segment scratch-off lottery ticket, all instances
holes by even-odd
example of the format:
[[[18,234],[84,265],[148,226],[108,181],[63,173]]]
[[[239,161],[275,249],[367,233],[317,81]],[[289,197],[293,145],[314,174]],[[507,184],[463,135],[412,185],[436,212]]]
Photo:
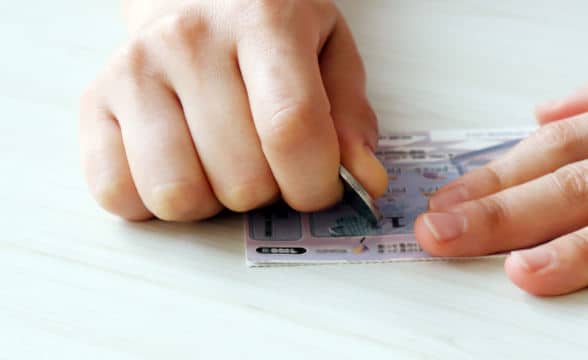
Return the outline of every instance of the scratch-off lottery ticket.
[[[298,213],[282,203],[250,212],[246,216],[245,229],[247,262],[251,266],[267,266],[285,264],[347,263],[354,262],[383,262],[405,260],[425,260],[433,258],[420,248],[413,235],[413,227],[416,217],[427,209],[429,197],[441,187],[469,171],[482,166],[507,151],[530,133],[531,129],[504,130],[436,131],[392,134],[380,137],[377,156],[387,169],[389,181],[386,193],[375,202],[383,218],[377,225],[369,221],[352,206],[344,201],[328,210],[312,213]]]

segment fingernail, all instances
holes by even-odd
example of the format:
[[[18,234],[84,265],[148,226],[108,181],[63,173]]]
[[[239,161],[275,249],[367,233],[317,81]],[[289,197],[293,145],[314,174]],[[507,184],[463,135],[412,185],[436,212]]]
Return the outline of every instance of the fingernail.
[[[523,268],[529,272],[536,272],[546,268],[550,266],[555,260],[555,253],[547,248],[541,246],[528,250],[516,251],[511,253],[512,260],[516,262],[519,266]]]
[[[462,185],[458,185],[449,189],[436,194],[432,196],[429,200],[429,209],[434,211],[441,209],[446,209],[454,205],[456,205],[465,201],[468,199],[468,193],[466,187]]]
[[[465,233],[467,226],[467,220],[463,215],[450,213],[429,213],[424,215],[424,222],[434,239],[439,242],[444,242],[453,240]]]
[[[379,159],[377,159],[376,153],[376,149],[372,146],[369,144],[364,144],[364,148],[366,149],[368,154],[379,161]]]
[[[360,166],[361,171],[365,180],[362,184],[372,197],[376,199],[382,196],[386,191],[388,184],[388,175],[380,160],[372,148],[364,144],[363,151],[359,152],[361,157],[357,159],[356,166]]]

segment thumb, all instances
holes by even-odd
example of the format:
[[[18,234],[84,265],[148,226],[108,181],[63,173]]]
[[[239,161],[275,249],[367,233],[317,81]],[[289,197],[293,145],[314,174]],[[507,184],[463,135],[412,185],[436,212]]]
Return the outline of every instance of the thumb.
[[[561,100],[553,101],[537,106],[536,111],[536,115],[538,122],[542,125],[552,122],[576,116],[588,112],[588,86]]]
[[[376,116],[366,97],[366,76],[361,58],[350,31],[343,18],[339,15],[337,23],[320,56],[321,73],[331,106],[331,112],[340,145],[341,162],[365,188],[373,198],[377,198],[384,194],[388,183],[386,170],[374,154],[377,143],[378,132]]]

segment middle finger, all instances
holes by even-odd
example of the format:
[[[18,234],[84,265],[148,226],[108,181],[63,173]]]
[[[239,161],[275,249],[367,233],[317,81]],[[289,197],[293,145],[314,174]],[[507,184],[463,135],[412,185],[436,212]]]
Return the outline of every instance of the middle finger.
[[[279,16],[271,21],[268,29],[252,30],[238,39],[237,49],[240,66],[250,102],[254,121],[264,153],[285,201],[298,211],[314,211],[334,204],[342,196],[342,184],[339,179],[340,156],[337,135],[331,115],[330,103],[323,85],[317,53],[320,41],[316,24],[312,22],[289,21]],[[304,5],[293,11],[305,11]]]
[[[554,171],[565,165],[588,158],[588,146],[585,141],[588,137],[588,114],[549,124],[539,129],[532,135],[524,140],[505,155],[483,167],[466,174],[459,179],[443,187],[430,199],[429,206],[431,210],[438,211],[449,208],[461,202],[477,199],[526,182]]]

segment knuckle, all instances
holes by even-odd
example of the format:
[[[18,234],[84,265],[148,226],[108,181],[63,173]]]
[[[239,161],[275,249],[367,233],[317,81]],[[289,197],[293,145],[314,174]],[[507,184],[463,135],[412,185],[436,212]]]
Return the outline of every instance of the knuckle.
[[[192,48],[201,42],[209,36],[210,28],[205,16],[203,16],[200,10],[194,7],[187,6],[170,16],[163,24],[161,31],[161,35],[165,44],[174,48]]]
[[[221,210],[220,205],[213,199],[205,195],[200,186],[190,183],[181,182],[157,186],[154,189],[151,195],[149,207],[153,214],[160,219],[166,221],[189,221],[206,219],[213,216]]]
[[[583,201],[588,200],[588,163],[577,163],[568,165],[555,171],[551,176],[557,188],[566,201],[571,204],[576,204]]]
[[[574,122],[565,120],[550,123],[544,126],[534,133],[531,141],[535,141],[539,143],[539,145],[547,149],[548,152],[552,153],[556,156],[561,155],[567,158],[571,154],[575,153],[579,146],[582,146],[582,139],[579,135],[579,132]]]
[[[330,184],[328,189],[310,192],[305,194],[289,194],[291,196],[286,196],[288,194],[284,194],[286,203],[295,210],[306,213],[320,211],[324,210],[331,207],[341,201],[343,196],[343,191],[342,186],[334,185]]]
[[[156,72],[155,67],[151,58],[150,44],[146,39],[140,38],[136,38],[130,42],[128,46],[120,53],[118,55],[114,63],[114,72],[113,76],[115,81],[122,79],[137,86],[142,86],[145,81],[152,79],[156,77]]]
[[[144,73],[148,63],[149,52],[148,48],[149,46],[145,40],[140,38],[138,38],[131,41],[124,54],[124,57],[122,63],[123,68],[132,74],[140,74]]]
[[[141,220],[149,216],[143,211],[134,211],[136,207],[131,205],[128,196],[135,191],[132,183],[124,179],[112,179],[98,187],[94,187],[92,192],[98,204],[107,211],[131,220]]]
[[[304,144],[318,135],[316,126],[321,122],[316,120],[320,117],[328,116],[328,112],[318,110],[312,103],[304,102],[283,107],[272,116],[268,124],[266,124],[259,129],[259,134],[263,148],[273,152],[287,154],[299,150]]]
[[[224,191],[222,195],[218,197],[222,203],[229,209],[236,212],[246,212],[262,206],[268,205],[278,199],[280,193],[276,183],[271,177],[262,177],[254,180],[235,185]]]
[[[95,189],[94,190],[94,195],[97,201],[101,206],[107,210],[111,211],[115,211],[121,208],[121,204],[122,196],[126,191],[128,187],[125,182],[115,180],[108,182],[108,184]]]
[[[476,202],[481,209],[482,215],[484,222],[488,227],[492,228],[503,225],[509,224],[510,214],[506,201],[503,199],[502,195],[496,195],[494,196],[488,197],[480,200]]]
[[[496,189],[503,189],[509,187],[508,181],[501,175],[502,172],[498,169],[496,163],[490,163],[480,168],[479,171],[482,172],[483,177],[488,181],[491,186]]]
[[[588,233],[585,231],[578,231],[569,235],[569,239],[573,247],[573,251],[575,255],[583,259],[583,263],[588,264]]]

